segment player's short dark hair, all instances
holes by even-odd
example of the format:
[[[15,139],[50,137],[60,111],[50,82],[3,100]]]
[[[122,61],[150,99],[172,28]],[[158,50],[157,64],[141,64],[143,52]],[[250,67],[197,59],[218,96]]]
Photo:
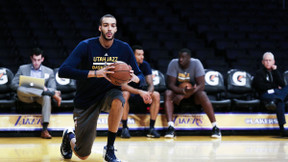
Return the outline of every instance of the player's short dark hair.
[[[187,48],[182,48],[179,52],[179,54],[185,53],[186,52],[190,57],[191,55],[191,50],[190,50]]]
[[[33,48],[30,54],[30,56],[36,55],[37,56],[42,55],[42,57],[44,57],[43,50],[37,47],[38,48]]]
[[[143,47],[139,45],[136,45],[132,46],[133,53],[134,52],[136,51],[134,50],[143,50]]]
[[[113,15],[109,14],[105,14],[105,15],[101,17],[99,22],[99,26],[103,25],[102,24],[103,19],[108,17],[113,18],[116,20],[116,19]]]

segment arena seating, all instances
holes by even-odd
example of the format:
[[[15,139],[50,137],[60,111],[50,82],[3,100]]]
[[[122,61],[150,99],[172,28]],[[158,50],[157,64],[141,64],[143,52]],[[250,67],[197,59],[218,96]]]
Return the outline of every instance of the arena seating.
[[[56,86],[58,91],[61,91],[61,95],[62,99],[61,104],[61,108],[70,108],[70,110],[74,108],[74,105],[73,100],[75,96],[76,92],[76,81],[72,79],[62,78],[59,77],[58,72],[58,70],[60,69],[56,68],[54,69],[54,73],[56,81]],[[54,103],[54,107],[56,107],[56,102],[52,102]]]
[[[223,76],[220,72],[210,69],[205,69],[205,90],[212,104],[215,111],[231,111],[231,101],[228,97],[227,99],[227,91],[225,85]]]
[[[14,74],[21,64],[28,63],[31,48],[38,46],[43,48],[46,55],[44,64],[52,68],[58,68],[64,60],[78,43],[82,40],[90,37],[99,35],[98,28],[99,18],[106,13],[110,13],[116,16],[118,25],[118,32],[115,37],[127,42],[131,45],[138,44],[143,45],[145,52],[145,59],[151,64],[152,68],[157,69],[165,75],[168,63],[173,58],[177,57],[177,53],[180,48],[187,47],[192,50],[192,56],[200,59],[206,69],[218,70],[226,79],[229,69],[242,69],[253,75],[256,69],[261,66],[261,57],[265,51],[270,51],[275,54],[276,62],[281,72],[287,70],[288,50],[287,31],[288,15],[281,1],[265,0],[219,0],[215,1],[211,0],[161,0],[157,1],[147,0],[121,0],[99,1],[71,0],[32,0],[26,1],[10,0],[0,2],[0,67],[9,68]]]
[[[232,69],[227,72],[227,98],[230,98],[232,101],[232,110],[240,110],[244,108],[245,108],[252,112],[259,111],[260,101],[257,97],[257,93],[255,91],[252,86],[252,81],[253,81],[252,77],[250,73],[246,71],[238,69]]]
[[[1,110],[5,109],[6,108],[10,109],[10,108],[15,106],[15,94],[11,88],[10,89],[10,84],[14,76],[14,75],[11,70],[6,68],[0,67],[0,106]]]

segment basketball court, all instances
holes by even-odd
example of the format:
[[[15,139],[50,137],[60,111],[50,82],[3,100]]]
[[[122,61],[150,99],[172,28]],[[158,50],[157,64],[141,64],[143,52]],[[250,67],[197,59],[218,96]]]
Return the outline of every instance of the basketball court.
[[[223,131],[223,135],[222,139],[212,139],[209,135],[211,129],[211,125],[205,114],[175,114],[175,122],[177,137],[173,139],[167,139],[162,136],[158,139],[145,138],[144,135],[136,135],[129,139],[124,139],[117,137],[115,145],[117,149],[116,156],[124,162],[161,162],[165,161],[172,162],[188,162],[195,161],[212,162],[216,161],[223,162],[237,162],[276,161],[274,162],[288,161],[288,138],[281,138],[276,135],[264,134],[273,131],[277,132],[278,126],[275,114],[227,114],[216,114],[220,127]],[[0,137],[0,162],[37,162],[82,161],[74,155],[71,160],[64,160],[61,156],[60,151],[61,139],[60,135],[53,135],[51,140],[41,139],[38,134],[27,137],[19,137],[20,133],[27,131],[33,133],[41,130],[41,115],[37,114],[0,114],[0,129],[2,137]],[[98,135],[100,136],[95,139],[91,155],[85,162],[103,161],[102,155],[104,146],[106,145],[106,136],[100,135],[107,131],[107,114],[100,114],[98,121]],[[70,114],[51,114],[51,123],[49,126],[50,131],[61,133],[64,128],[73,127],[73,120],[71,112]],[[128,120],[130,129],[134,132],[143,132],[149,126],[149,115],[142,114],[130,114]],[[165,116],[159,113],[155,126],[158,130],[163,132],[166,127]],[[241,136],[233,131],[257,132],[254,134],[263,136]],[[15,132],[17,137],[9,137],[9,131]],[[187,132],[181,135],[181,131]],[[229,134],[227,131],[234,132]]]
[[[115,145],[117,149],[116,156],[124,162],[161,162],[165,161],[170,162],[189,162],[193,161],[214,162],[212,161],[226,162],[230,161],[237,162],[252,162],[256,161],[283,162],[288,160],[288,138],[279,138],[275,136],[223,136],[222,139],[212,139],[208,136],[179,136],[173,139],[166,139],[162,137],[159,139],[154,139],[143,137],[133,137],[129,139],[125,139],[117,138]],[[19,137],[4,138],[0,138],[0,162],[48,162],[71,161],[76,162],[81,160],[74,155],[71,160],[65,160],[62,158],[59,150],[61,142],[61,137],[54,137],[50,140],[42,139],[38,137]],[[106,137],[97,137],[94,143],[90,157],[86,161],[88,162],[103,161],[102,154],[104,145],[106,144]]]

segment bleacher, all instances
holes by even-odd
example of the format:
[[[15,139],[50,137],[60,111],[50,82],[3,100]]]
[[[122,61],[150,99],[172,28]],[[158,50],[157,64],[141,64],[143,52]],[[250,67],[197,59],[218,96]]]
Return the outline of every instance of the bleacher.
[[[245,71],[253,76],[256,69],[260,68],[263,53],[270,50],[275,56],[278,67],[283,74],[288,68],[288,47],[287,32],[288,18],[287,9],[283,8],[282,1],[272,0],[189,0],[153,0],[121,0],[99,1],[73,0],[32,0],[26,1],[18,0],[0,1],[0,67],[9,68],[15,75],[19,65],[30,62],[29,53],[32,48],[38,46],[44,50],[46,57],[44,64],[54,69],[58,68],[64,60],[80,41],[87,38],[99,35],[98,24],[100,17],[107,13],[114,15],[117,19],[118,30],[116,38],[126,41],[131,45],[140,44],[145,48],[145,58],[151,65],[153,69],[157,69],[165,75],[168,64],[172,58],[176,57],[179,49],[186,47],[192,49],[192,56],[200,59],[206,69],[210,69],[218,71],[223,75],[226,87],[228,72],[232,69],[239,69]],[[252,108],[244,109],[238,109],[232,104],[230,108],[218,110],[222,113],[229,113],[233,111],[246,113],[257,112],[267,113],[264,108],[256,109]],[[3,109],[3,113],[19,113],[15,101],[15,108],[10,107]],[[55,107],[53,113],[71,112],[71,109],[59,109]]]

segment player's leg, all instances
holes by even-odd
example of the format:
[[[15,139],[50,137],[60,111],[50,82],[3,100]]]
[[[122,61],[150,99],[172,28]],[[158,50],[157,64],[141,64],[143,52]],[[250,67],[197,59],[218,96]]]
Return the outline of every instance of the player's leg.
[[[195,104],[200,104],[204,110],[204,111],[207,115],[211,123],[213,128],[212,129],[212,137],[215,138],[221,138],[221,132],[217,125],[215,116],[213,107],[208,97],[204,91],[199,91],[194,94],[194,100]]]
[[[120,123],[123,112],[123,106],[121,100],[117,99],[114,99],[112,102],[111,107],[108,118],[108,128],[109,128],[108,130],[114,133],[116,133],[118,131],[119,123]]]
[[[155,91],[152,94],[152,104],[150,106],[150,126],[149,131],[147,135],[149,137],[155,138],[159,138],[160,136],[160,134],[156,131],[154,127],[156,119],[158,115],[160,104],[160,96],[159,92]]]
[[[160,96],[159,92],[155,91],[152,93],[152,103],[150,107],[150,118],[155,121],[158,115],[160,106]]]
[[[124,108],[123,112],[122,121],[122,127],[121,138],[130,138],[129,127],[128,129],[127,121],[130,108],[129,101],[130,96],[131,96],[129,92],[127,91],[123,91],[123,96],[125,100]]]
[[[194,100],[195,104],[199,105],[199,104],[203,107],[204,111],[207,115],[211,123],[215,122],[216,120],[214,113],[214,110],[212,105],[208,97],[204,91],[199,91],[194,94]]]
[[[172,119],[174,110],[174,106],[173,99],[175,95],[173,91],[169,90],[166,90],[165,92],[164,101],[165,111],[167,119],[168,122],[174,121]]]
[[[71,127],[70,129],[66,129],[63,131],[62,142],[60,149],[61,153],[65,160],[66,159],[71,159],[72,155],[72,151],[79,158],[83,160],[87,159],[91,153],[91,149],[93,145],[96,135],[97,122],[101,108],[102,104],[102,101],[96,103],[92,105],[86,109],[74,108],[73,116],[74,120],[75,128],[75,135]]]
[[[171,118],[173,118],[174,106],[173,99],[175,95],[175,93],[174,92],[170,90],[166,90],[165,93],[164,97],[164,101],[165,111],[168,123],[168,129],[164,137],[171,138],[175,137],[175,132],[173,119]]]
[[[121,161],[115,156],[114,152],[115,150],[114,148],[114,144],[119,126],[119,124],[121,120],[123,112],[123,108],[125,103],[125,100],[122,94],[122,91],[121,91],[117,89],[112,89],[106,94],[106,98],[104,102],[103,109],[101,110],[109,110],[108,123],[108,135],[107,144],[104,148],[104,152],[103,157],[106,161],[115,161],[113,162]]]

